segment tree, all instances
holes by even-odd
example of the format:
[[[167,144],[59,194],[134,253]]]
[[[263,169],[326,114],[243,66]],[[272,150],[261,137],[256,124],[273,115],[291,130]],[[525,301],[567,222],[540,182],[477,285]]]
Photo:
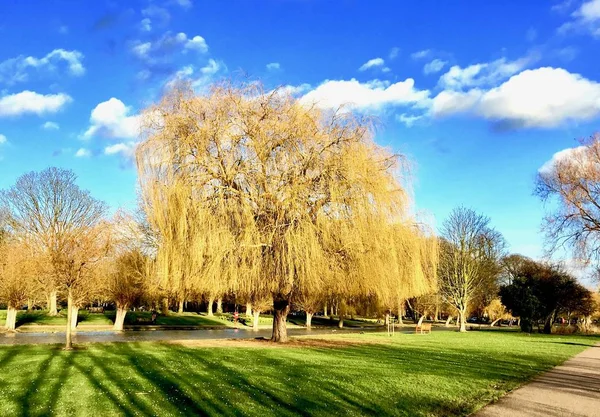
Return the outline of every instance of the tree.
[[[510,254],[503,257],[500,262],[501,271],[500,272],[499,280],[501,285],[510,285],[513,281],[513,280],[519,276],[520,272],[527,262],[531,262],[531,259],[522,255],[518,254]]]
[[[148,246],[147,241],[144,237],[145,226],[131,215],[122,211],[118,211],[111,222],[112,236],[110,251],[110,256],[104,260],[102,270],[100,271],[101,279],[100,285],[104,296],[116,304],[116,315],[113,329],[122,332],[127,311],[141,301],[143,297],[151,292],[147,289],[151,284],[153,268],[152,259],[146,252],[153,251],[152,245]]]
[[[512,314],[521,318],[521,330],[531,333],[533,325],[543,321],[544,325],[544,333],[550,334],[557,315],[563,312],[581,310],[585,316],[589,315],[593,309],[591,293],[574,278],[557,266],[530,261],[523,265],[518,275],[511,284],[502,286],[500,290],[501,301]]]
[[[493,275],[494,265],[502,256],[505,244],[502,235],[489,226],[490,220],[484,216],[464,207],[458,207],[452,211],[450,216],[443,222],[441,234],[439,271],[440,293],[447,302],[455,307],[458,313],[461,333],[466,331],[466,316],[469,312],[470,304],[477,293],[490,279]]]
[[[116,316],[114,324],[114,330],[122,331],[126,315],[129,308],[133,306],[141,299],[144,294],[144,288],[149,269],[147,257],[138,249],[133,249],[123,252],[117,255],[113,262],[112,269],[106,276],[105,291],[110,300],[114,301],[116,305]]]
[[[600,163],[600,134],[596,134],[590,138],[581,142],[581,146],[559,153],[537,173],[535,193],[544,201],[551,202],[554,210],[545,217],[544,224],[549,251],[552,252],[561,247],[570,248],[576,258],[586,261],[600,261],[600,171],[598,167]]]
[[[208,95],[196,96],[191,89],[181,87],[166,94],[160,102],[144,111],[143,142],[138,147],[136,157],[144,207],[151,224],[159,225],[166,213],[191,213],[178,216],[173,236],[162,226],[160,246],[189,256],[192,265],[184,271],[188,278],[197,278],[210,295],[213,287],[243,294],[256,293],[270,296],[273,300],[274,316],[272,341],[287,341],[286,320],[291,303],[297,294],[317,292],[330,283],[343,283],[338,294],[347,297],[354,293],[379,293],[389,287],[382,282],[394,276],[396,289],[409,282],[416,291],[425,291],[428,286],[419,272],[422,236],[418,234],[409,215],[405,177],[399,158],[374,143],[370,121],[346,111],[326,112],[300,101],[280,90],[266,92],[256,82],[238,88],[228,84],[214,86]],[[409,263],[417,274],[396,274],[405,268],[406,259],[396,247],[400,238],[409,252]],[[194,218],[193,230],[186,218]]]
[[[71,349],[71,327],[74,291],[86,289],[84,282],[88,277],[92,265],[102,254],[102,246],[97,239],[106,237],[99,225],[106,210],[105,204],[95,199],[86,191],[79,188],[76,183],[76,175],[71,171],[58,168],[49,168],[39,172],[31,172],[18,178],[15,185],[0,194],[0,200],[8,211],[7,219],[9,227],[18,235],[26,236],[28,243],[47,258],[51,271],[47,287],[55,291],[59,288],[66,290],[68,302],[66,348]]]
[[[31,249],[25,244],[14,237],[5,236],[4,238],[0,238],[0,299],[5,301],[7,305],[6,329],[10,331],[14,331],[16,327],[16,322],[17,312],[32,294],[32,285],[34,281],[33,277],[35,273],[34,266],[30,259]]]
[[[299,294],[294,301],[295,307],[305,312],[306,316],[306,326],[309,330],[312,326],[312,318],[316,312],[320,311],[324,303],[324,298],[323,294],[320,294],[315,292],[315,293],[309,295]]]

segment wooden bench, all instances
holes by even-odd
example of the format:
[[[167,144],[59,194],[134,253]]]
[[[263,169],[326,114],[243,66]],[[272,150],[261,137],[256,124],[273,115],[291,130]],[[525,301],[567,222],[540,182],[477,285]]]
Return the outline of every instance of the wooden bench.
[[[425,333],[429,333],[431,332],[432,324],[430,323],[421,323],[421,324],[416,326],[415,331],[415,333],[421,333],[421,334]]]

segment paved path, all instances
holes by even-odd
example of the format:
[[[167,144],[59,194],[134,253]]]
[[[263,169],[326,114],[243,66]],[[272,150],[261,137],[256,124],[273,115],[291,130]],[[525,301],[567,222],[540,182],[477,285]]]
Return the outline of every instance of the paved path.
[[[600,345],[588,349],[577,355],[563,364],[536,378],[531,382],[501,398],[498,402],[485,407],[473,415],[473,417],[535,417],[539,416],[550,417],[574,416],[575,417],[592,416],[596,417],[600,416]]]

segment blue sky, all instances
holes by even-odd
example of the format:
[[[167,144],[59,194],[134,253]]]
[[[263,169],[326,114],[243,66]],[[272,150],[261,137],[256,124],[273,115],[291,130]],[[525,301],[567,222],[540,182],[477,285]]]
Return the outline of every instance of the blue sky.
[[[539,230],[545,207],[532,195],[535,172],[557,152],[577,145],[576,139],[595,133],[600,112],[600,74],[597,62],[600,43],[600,0],[512,1],[344,1],[314,0],[210,1],[206,0],[74,1],[51,0],[40,2],[5,0],[0,9],[0,177],[0,189],[11,185],[22,173],[55,165],[75,170],[81,185],[115,208],[135,205],[136,173],[131,157],[136,141],[137,113],[160,96],[163,89],[176,79],[190,79],[201,93],[215,79],[246,76],[263,81],[267,87],[287,86],[302,99],[326,107],[349,103],[356,111],[376,115],[381,122],[376,141],[410,157],[414,166],[416,209],[432,214],[439,225],[453,207],[464,204],[488,215],[510,243],[512,251],[539,258],[544,243]]]

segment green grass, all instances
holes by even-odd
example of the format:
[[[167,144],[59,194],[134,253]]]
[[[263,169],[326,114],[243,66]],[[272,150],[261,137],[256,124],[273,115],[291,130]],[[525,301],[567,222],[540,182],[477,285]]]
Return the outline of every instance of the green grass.
[[[162,315],[158,315],[156,322],[157,325],[180,326],[190,326],[215,327],[228,326],[228,322],[217,317],[210,317],[194,313],[185,312],[180,314],[171,312],[168,316]],[[125,320],[125,324],[133,325],[144,324],[151,324],[150,322],[152,314],[151,312],[130,312],[127,313]],[[114,318],[115,313],[113,311],[110,317]],[[141,322],[137,319],[144,320]]]
[[[56,326],[66,326],[67,319],[66,314],[66,310],[61,310],[57,316],[51,316],[47,314],[47,311],[40,310],[28,311],[19,310],[17,316],[16,327],[25,325]],[[93,325],[112,325],[113,321],[109,316],[102,314],[92,314],[85,310],[80,310],[78,314],[78,326]],[[0,310],[0,322],[3,323],[6,319],[6,310]]]
[[[383,322],[377,323],[377,321],[372,319],[354,319],[344,318],[343,327],[356,328],[368,328],[383,327]],[[313,327],[321,326],[328,327],[338,327],[338,318],[336,317],[313,316],[311,323]],[[301,326],[305,326],[306,322],[305,317],[301,316],[298,317],[288,316],[288,321]]]
[[[327,338],[335,340],[367,341],[377,343],[330,347],[291,347],[287,348],[245,347],[196,348],[154,343],[90,344],[69,353],[56,346],[22,346],[0,347],[0,408],[3,416],[33,415],[173,416],[178,415],[251,415],[255,416],[336,415],[463,416],[600,340],[595,337],[527,335],[512,332],[482,331],[465,334],[439,331],[429,335],[400,335],[390,338],[386,334],[341,335]]]

